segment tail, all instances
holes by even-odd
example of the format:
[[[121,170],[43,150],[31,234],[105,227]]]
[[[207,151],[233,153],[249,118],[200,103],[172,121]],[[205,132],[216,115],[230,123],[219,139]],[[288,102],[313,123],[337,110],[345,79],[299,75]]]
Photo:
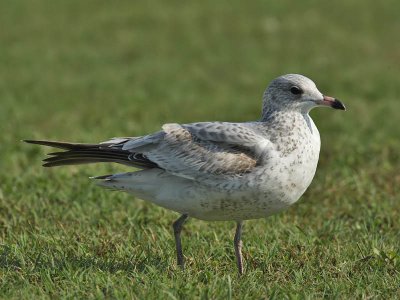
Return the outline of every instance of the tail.
[[[118,163],[143,169],[154,168],[158,165],[148,159],[143,155],[139,153],[133,153],[129,151],[123,150],[120,148],[113,148],[114,143],[88,144],[60,142],[41,140],[23,140],[27,143],[47,146],[65,150],[65,151],[49,153],[50,157],[43,160],[43,167],[50,167],[67,165],[86,164],[104,162]]]

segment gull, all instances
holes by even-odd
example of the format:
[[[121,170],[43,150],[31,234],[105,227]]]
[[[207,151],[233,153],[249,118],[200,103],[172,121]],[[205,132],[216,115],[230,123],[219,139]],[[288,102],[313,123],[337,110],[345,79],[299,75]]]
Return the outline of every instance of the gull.
[[[311,183],[316,171],[320,149],[320,137],[318,129],[309,115],[311,108],[325,106],[345,111],[345,106],[337,99],[322,94],[311,79],[299,74],[287,74],[273,80],[263,93],[262,115],[260,120],[240,123],[226,122],[202,122],[186,124],[165,124],[160,131],[139,137],[116,138],[97,144],[70,143],[41,140],[25,140],[25,142],[63,149],[64,151],[50,153],[48,158],[44,159],[44,167],[105,162],[120,163],[137,169],[131,172],[93,177],[102,186],[131,193],[135,196],[182,214],[173,224],[178,267],[184,268],[184,259],[180,237],[182,228],[189,217],[210,221],[236,221],[234,244],[238,272],[243,275],[242,243],[241,238],[244,220],[264,218],[288,208],[298,200]]]

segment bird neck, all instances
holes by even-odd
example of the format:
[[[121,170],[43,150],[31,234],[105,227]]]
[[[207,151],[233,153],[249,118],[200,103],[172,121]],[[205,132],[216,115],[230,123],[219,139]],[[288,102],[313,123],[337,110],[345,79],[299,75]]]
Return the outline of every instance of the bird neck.
[[[290,110],[276,110],[274,111],[270,111],[264,115],[260,121],[262,123],[270,130],[275,130],[281,132],[281,135],[288,135],[290,136],[297,132],[304,134],[309,134],[313,135],[318,133],[312,120],[308,113],[309,112],[305,112]]]
[[[276,122],[288,120],[295,118],[303,118],[308,117],[308,113],[303,112],[295,110],[280,107],[282,108],[277,109],[272,107],[268,107],[268,108],[263,109],[263,111],[261,119],[262,122],[267,122],[271,120],[273,120]]]

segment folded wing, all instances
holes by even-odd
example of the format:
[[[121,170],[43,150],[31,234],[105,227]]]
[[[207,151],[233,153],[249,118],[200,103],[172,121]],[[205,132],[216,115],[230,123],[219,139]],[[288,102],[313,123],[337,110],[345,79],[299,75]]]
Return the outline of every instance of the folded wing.
[[[257,166],[260,156],[270,144],[268,140],[258,133],[256,129],[250,127],[242,123],[204,122],[183,125],[175,124],[165,124],[160,131],[143,137],[123,138],[115,138],[99,144],[86,144],[29,140],[25,142],[60,148],[66,151],[50,153],[50,157],[44,160],[44,166],[49,167],[65,165],[104,162],[114,162],[144,169],[149,168],[160,168],[177,176],[193,179],[197,179],[203,176],[222,175],[232,176],[245,174]]]
[[[128,141],[119,146],[124,150],[135,152],[141,152],[150,160],[155,163],[160,167],[178,176],[194,179],[207,175],[240,175],[249,172],[257,166],[258,160],[261,153],[261,149],[262,145],[266,145],[268,141],[251,128],[239,123],[204,122],[184,125],[174,124],[165,124],[160,132],[137,139]]]

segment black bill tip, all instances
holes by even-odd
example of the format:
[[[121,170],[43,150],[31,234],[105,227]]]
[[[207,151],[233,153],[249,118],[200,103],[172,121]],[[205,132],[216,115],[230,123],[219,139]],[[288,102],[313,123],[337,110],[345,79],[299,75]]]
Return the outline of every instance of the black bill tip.
[[[334,99],[333,103],[331,105],[332,108],[342,110],[346,110],[346,108],[343,103],[339,100],[338,99]]]

